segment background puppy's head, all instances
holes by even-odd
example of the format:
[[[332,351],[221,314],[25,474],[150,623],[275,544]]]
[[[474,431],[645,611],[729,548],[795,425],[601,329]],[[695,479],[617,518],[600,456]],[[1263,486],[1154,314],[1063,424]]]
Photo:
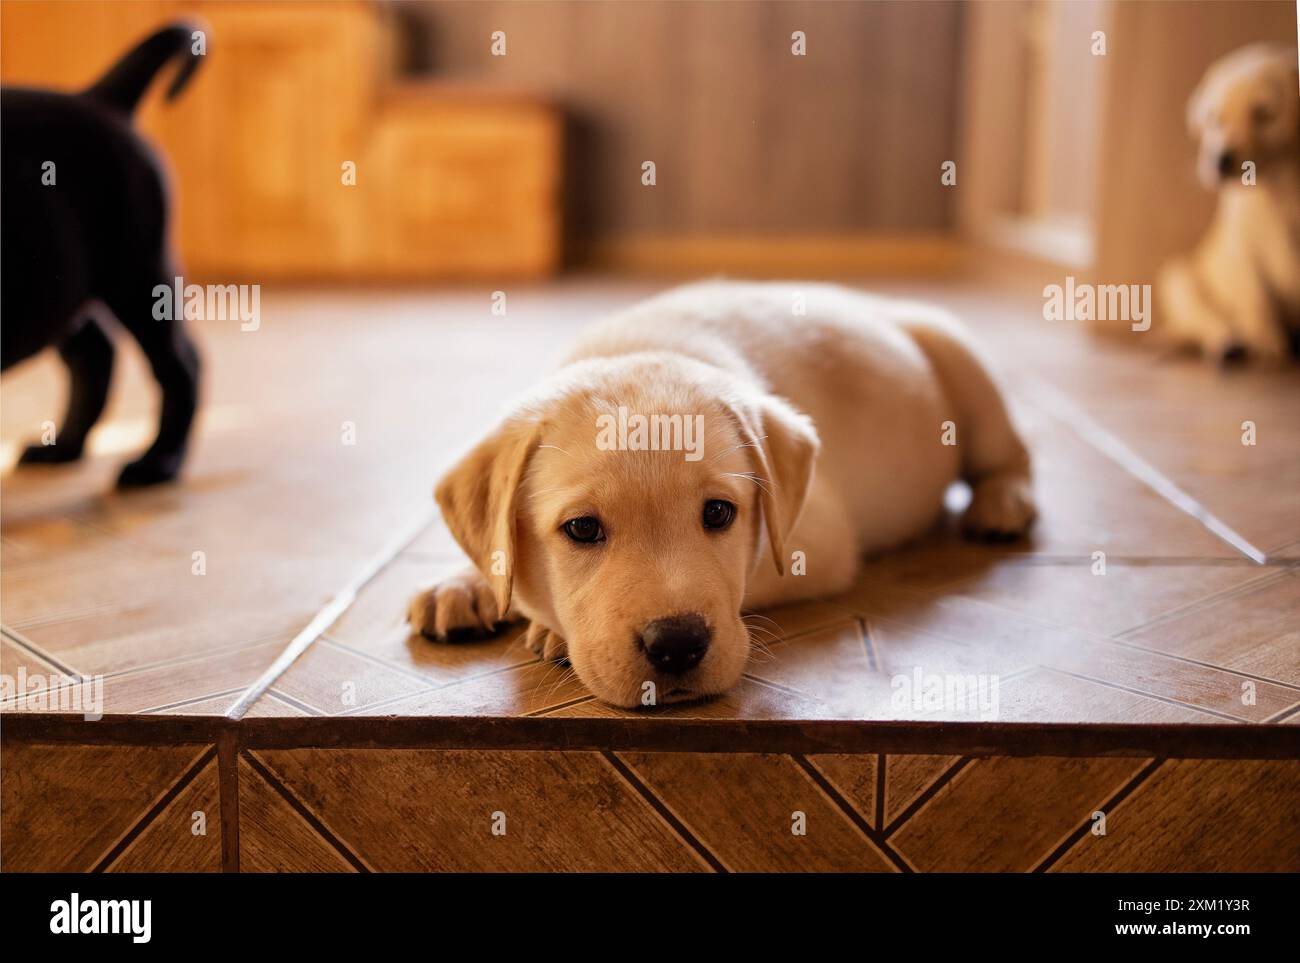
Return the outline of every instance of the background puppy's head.
[[[509,603],[562,636],[576,673],[597,696],[623,707],[677,701],[724,692],[738,681],[749,656],[751,640],[739,614],[749,575],[757,564],[783,565],[785,536],[798,518],[810,484],[818,442],[810,422],[781,400],[719,376],[719,370],[673,356],[646,355],[573,364],[461,461],[438,485],[437,497],[451,531],[492,585],[502,612]]]
[[[1187,115],[1189,131],[1199,142],[1198,175],[1206,187],[1213,188],[1223,182],[1241,180],[1243,163],[1253,161],[1261,167],[1277,157],[1300,157],[1300,101],[1295,50],[1281,45],[1257,44],[1232,52],[1211,66],[1188,102]]]

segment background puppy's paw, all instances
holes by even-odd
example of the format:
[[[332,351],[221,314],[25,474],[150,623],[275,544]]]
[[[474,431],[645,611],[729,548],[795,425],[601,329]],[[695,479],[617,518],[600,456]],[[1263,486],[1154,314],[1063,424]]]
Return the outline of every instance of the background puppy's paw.
[[[544,659],[549,660],[559,660],[567,658],[567,646],[564,640],[555,633],[536,622],[532,622],[529,626],[524,641],[527,648]]]
[[[117,488],[137,488],[172,482],[178,477],[181,468],[183,456],[179,454],[174,455],[156,456],[147,455],[126,465],[118,476]]]
[[[974,486],[971,502],[963,515],[961,523],[962,532],[967,538],[989,541],[1011,541],[1024,535],[1037,515],[1030,479],[1018,475],[995,475],[982,480]]]
[[[416,595],[410,603],[407,619],[413,630],[428,638],[439,641],[454,641],[485,636],[495,631],[503,624],[497,617],[497,604],[489,585],[476,570],[472,569],[449,577]]]
[[[83,449],[79,446],[73,447],[68,445],[57,444],[53,445],[33,445],[26,447],[18,462],[25,465],[38,464],[62,464],[77,461],[82,457]]]

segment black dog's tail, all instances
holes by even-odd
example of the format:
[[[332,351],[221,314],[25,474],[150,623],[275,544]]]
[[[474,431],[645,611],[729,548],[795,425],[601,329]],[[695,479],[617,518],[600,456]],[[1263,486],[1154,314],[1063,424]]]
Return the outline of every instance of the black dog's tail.
[[[195,27],[177,22],[160,29],[142,41],[124,56],[105,74],[85,91],[85,95],[101,103],[131,115],[159,70],[172,59],[183,54],[185,55],[167,92],[167,100],[174,99],[183,89],[197,68],[202,57],[193,50]]]

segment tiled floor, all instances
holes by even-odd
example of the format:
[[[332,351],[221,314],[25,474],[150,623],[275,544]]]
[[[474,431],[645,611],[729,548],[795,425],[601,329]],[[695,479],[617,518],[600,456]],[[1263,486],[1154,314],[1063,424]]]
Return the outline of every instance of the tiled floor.
[[[485,425],[510,394],[546,368],[588,319],[651,290],[645,283],[578,282],[512,293],[507,318],[492,316],[488,294],[269,294],[261,331],[211,324],[201,330],[208,368],[203,422],[185,485],[164,491],[118,495],[107,488],[112,472],[150,423],[150,387],[133,355],[119,374],[113,408],[97,439],[100,454],[81,468],[21,471],[5,476],[3,512],[3,668],[103,674],[106,712],[220,714],[229,712],[302,628],[378,555],[379,571],[343,615],[251,704],[251,715],[608,713],[562,668],[537,664],[512,632],[485,644],[441,647],[407,636],[403,603],[415,588],[462,561],[439,519],[431,521],[430,487],[445,459]],[[947,531],[868,565],[860,585],[843,597],[770,614],[771,652],[757,652],[746,683],[728,699],[660,714],[777,718],[909,718],[893,703],[890,678],[913,670],[997,674],[1002,681],[1002,721],[1275,721],[1300,710],[1300,551],[1300,381],[1294,373],[1214,372],[1193,362],[1163,361],[1037,319],[1031,302],[952,285],[921,292],[958,309],[979,332],[999,364],[1036,454],[1042,520],[1029,544],[1006,549],[966,545]],[[48,359],[3,379],[3,442],[10,457],[62,404],[59,377]],[[1263,565],[1147,484],[1145,465],[1268,557]],[[1255,422],[1257,445],[1241,444],[1243,420]],[[391,542],[406,530],[420,533],[391,557]]]
[[[402,621],[409,593],[462,560],[430,504],[438,468],[490,421],[508,397],[550,365],[587,320],[656,289],[652,284],[582,280],[509,292],[509,316],[493,316],[489,290],[422,294],[264,292],[261,330],[209,323],[198,331],[206,359],[205,409],[185,484],[158,492],[112,493],[115,468],[149,437],[153,396],[137,353],[124,350],[111,409],[82,467],[7,472],[3,484],[0,673],[102,677],[104,713],[158,717],[125,743],[188,741],[157,791],[137,780],[150,821],[129,833],[112,821],[84,849],[91,863],[127,868],[145,833],[185,865],[232,859],[168,832],[158,815],[218,793],[212,749],[239,717],[251,738],[238,749],[239,846],[249,869],[287,860],[283,833],[303,838],[291,862],[325,868],[408,867],[417,842],[367,840],[373,826],[326,826],[319,815],[356,778],[405,779],[403,757],[383,758],[385,739],[409,752],[545,749],[514,766],[541,787],[581,778],[584,767],[638,787],[625,811],[609,789],[611,848],[625,831],[641,838],[647,867],[747,868],[746,848],[731,837],[711,840],[707,808],[735,809],[726,795],[694,797],[675,766],[738,766],[737,746],[709,744],[744,734],[757,754],[736,787],[760,778],[816,786],[846,835],[822,840],[832,853],[861,849],[860,867],[948,868],[934,839],[967,826],[1000,784],[1068,786],[1061,821],[980,860],[1023,867],[1082,859],[1070,845],[1080,807],[1166,781],[1171,794],[1194,792],[1198,772],[1180,780],[1177,756],[1265,758],[1300,754],[1300,379],[1295,372],[1216,372],[1193,362],[1159,358],[1041,319],[1039,302],[974,286],[938,285],[898,290],[955,307],[990,347],[1036,455],[1041,520],[1030,543],[1009,548],[967,545],[946,529],[866,566],[860,582],[843,596],[765,614],[770,634],[735,691],[716,701],[633,714],[597,703],[565,667],[541,663],[522,647],[517,628],[487,642],[440,647],[409,635]],[[61,376],[48,358],[3,377],[1,435],[7,461],[62,409]],[[899,678],[989,676],[997,702],[899,701]],[[1073,761],[1020,774],[1010,758],[952,768],[987,753],[1073,756]],[[565,865],[560,851],[541,842],[492,866]],[[0,704],[7,717],[61,711],[49,694]],[[775,849],[761,857],[766,867],[817,868],[821,857]],[[947,794],[926,802],[926,820],[899,819],[940,773]],[[1292,775],[1258,777],[1285,796],[1296,791]],[[462,763],[486,779],[499,763],[489,755]],[[1254,422],[1257,444],[1241,444],[1245,421]],[[527,728],[482,724],[532,716]],[[12,755],[3,766],[7,794],[14,788]],[[681,759],[667,751],[689,729]],[[70,679],[56,698],[87,687]],[[566,745],[596,754],[569,759]]]

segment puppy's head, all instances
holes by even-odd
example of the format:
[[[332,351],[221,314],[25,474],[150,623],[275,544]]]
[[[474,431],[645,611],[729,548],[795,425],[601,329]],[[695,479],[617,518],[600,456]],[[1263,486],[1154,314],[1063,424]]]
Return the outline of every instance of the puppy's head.
[[[1295,52],[1282,45],[1259,44],[1236,50],[1211,66],[1189,100],[1187,111],[1188,130],[1199,141],[1198,175],[1207,188],[1242,177],[1242,164],[1251,160],[1262,166],[1276,157],[1300,157],[1300,100],[1297,93],[1297,69]]]
[[[693,361],[674,356],[649,354],[573,364],[525,403],[442,479],[435,494],[451,532],[492,585],[501,613],[510,605],[564,637],[571,663],[584,683],[600,698],[622,707],[678,701],[721,693],[739,681],[751,644],[740,610],[748,579],[758,564],[784,566],[784,539],[800,513],[810,484],[818,442],[810,421],[783,401]]]

